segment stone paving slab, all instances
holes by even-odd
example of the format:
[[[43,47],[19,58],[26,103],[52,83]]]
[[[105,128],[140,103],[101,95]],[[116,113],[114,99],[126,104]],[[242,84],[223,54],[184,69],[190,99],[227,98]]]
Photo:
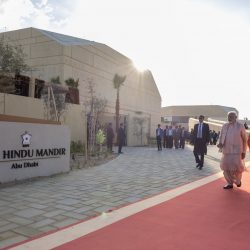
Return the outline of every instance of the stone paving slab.
[[[58,228],[61,228],[75,223],[79,220],[76,219],[68,218],[64,220],[63,221],[54,223],[53,225]]]
[[[219,164],[221,156],[215,146],[208,146],[208,154],[205,158],[204,168],[201,171],[196,168],[193,154],[191,146],[188,145],[184,150],[164,149],[158,152],[156,148],[142,147],[124,147],[124,153],[108,163],[94,167],[74,170],[67,174],[58,175],[53,177],[42,178],[6,187],[0,187],[0,248],[5,247],[10,245],[38,235],[47,232],[69,225],[117,208],[163,192],[213,174],[220,171]],[[248,153],[247,160],[250,158]]]
[[[42,232],[32,227],[28,226],[23,226],[21,227],[20,227],[13,229],[13,231],[20,235],[26,236],[29,237],[35,236],[41,233]]]
[[[65,210],[61,210],[57,209],[57,210],[52,211],[48,213],[45,213],[44,216],[50,218],[52,218],[65,212],[63,211]]]
[[[21,225],[27,225],[31,223],[32,221],[21,217],[13,216],[9,216],[11,217],[6,217],[7,220],[16,224]]]
[[[43,210],[32,208],[27,208],[29,209],[24,209],[20,210],[17,212],[13,213],[14,215],[19,216],[23,218],[31,218],[36,216],[39,215],[43,214],[44,212]]]
[[[1,240],[0,241],[0,249],[11,245],[16,243],[21,242],[27,239],[28,238],[20,235],[16,235],[16,236],[11,237]]]
[[[0,233],[1,233],[14,229],[18,227],[20,225],[13,223],[9,223],[5,225],[0,228]]]
[[[30,227],[34,228],[38,228],[50,225],[51,224],[55,223],[55,220],[48,218],[50,219],[45,219],[29,225]]]

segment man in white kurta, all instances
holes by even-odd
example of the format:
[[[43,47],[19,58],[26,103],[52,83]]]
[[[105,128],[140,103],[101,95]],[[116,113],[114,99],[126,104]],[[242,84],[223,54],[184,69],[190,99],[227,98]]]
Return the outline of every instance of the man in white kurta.
[[[241,181],[242,173],[245,169],[244,160],[246,152],[246,133],[245,129],[243,125],[237,121],[237,113],[232,111],[228,113],[228,122],[223,125],[221,132],[218,146],[222,152],[222,156],[220,166],[223,171],[224,176],[227,182],[227,184],[222,188],[229,189],[233,188],[233,184],[236,184],[237,188],[241,186]]]

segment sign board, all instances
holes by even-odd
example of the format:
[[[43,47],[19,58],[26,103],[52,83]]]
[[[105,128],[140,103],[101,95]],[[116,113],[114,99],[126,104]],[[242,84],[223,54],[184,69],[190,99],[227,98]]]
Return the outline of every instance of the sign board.
[[[57,173],[68,172],[70,169],[70,131],[68,127],[61,125],[40,124],[30,123],[0,122],[0,184],[17,180],[22,180],[34,177],[45,176],[49,176]]]
[[[172,120],[172,116],[165,116],[164,118],[164,122],[172,122],[173,118]]]

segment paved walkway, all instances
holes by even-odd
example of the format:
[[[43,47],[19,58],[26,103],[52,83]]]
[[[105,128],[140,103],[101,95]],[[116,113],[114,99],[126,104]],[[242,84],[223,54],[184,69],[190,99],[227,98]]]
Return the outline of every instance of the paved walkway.
[[[215,146],[209,146],[207,158],[206,156],[205,163],[203,170],[196,169],[191,146],[183,150],[165,150],[159,152],[154,148],[124,148],[124,153],[115,159],[103,165],[85,169],[71,171],[69,174],[65,174],[24,183],[9,187],[0,188],[0,249],[10,245],[50,231],[55,230],[99,214],[140,200],[163,192],[210,175],[216,173],[220,172],[219,165],[219,160],[220,156]]]

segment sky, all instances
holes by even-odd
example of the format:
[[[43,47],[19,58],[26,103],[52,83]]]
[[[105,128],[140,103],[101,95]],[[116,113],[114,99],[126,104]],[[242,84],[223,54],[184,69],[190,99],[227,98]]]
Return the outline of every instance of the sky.
[[[250,118],[249,92],[250,70],[250,0],[244,0],[104,0],[0,0],[0,32],[32,27],[43,29],[94,41],[105,44],[130,58],[139,70],[149,69],[152,73],[162,98],[162,106],[181,105],[219,105],[237,108],[239,112],[239,118]]]

